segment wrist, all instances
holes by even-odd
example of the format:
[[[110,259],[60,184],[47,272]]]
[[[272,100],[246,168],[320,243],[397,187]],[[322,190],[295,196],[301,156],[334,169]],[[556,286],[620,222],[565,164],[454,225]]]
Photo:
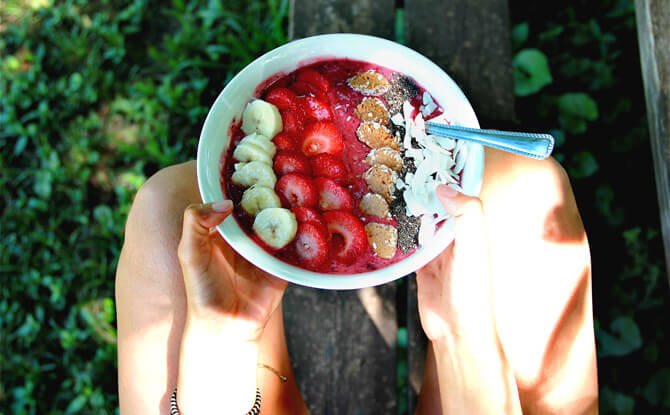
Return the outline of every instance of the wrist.
[[[224,406],[232,413],[245,414],[252,406],[255,398],[256,386],[256,368],[258,357],[258,341],[239,338],[239,330],[233,326],[217,325],[208,320],[187,318],[180,351],[178,384],[178,402],[182,415],[205,413]]]
[[[219,337],[225,337],[231,341],[253,343],[258,343],[264,330],[264,325],[256,321],[248,319],[237,317],[228,313],[224,313],[217,310],[209,310],[189,305],[187,311],[185,327],[185,331],[189,331],[203,335]]]

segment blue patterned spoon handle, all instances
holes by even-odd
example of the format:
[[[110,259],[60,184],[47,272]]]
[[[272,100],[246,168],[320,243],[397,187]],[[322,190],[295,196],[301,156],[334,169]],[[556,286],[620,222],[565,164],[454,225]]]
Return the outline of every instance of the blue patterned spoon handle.
[[[426,121],[425,126],[427,134],[476,142],[480,144],[536,159],[544,159],[550,156],[554,147],[554,137],[549,134],[545,134],[514,132],[494,130],[486,130],[441,124]]]

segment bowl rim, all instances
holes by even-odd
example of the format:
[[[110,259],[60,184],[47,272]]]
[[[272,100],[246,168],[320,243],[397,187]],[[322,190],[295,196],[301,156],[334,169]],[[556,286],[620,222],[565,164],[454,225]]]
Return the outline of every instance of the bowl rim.
[[[341,290],[357,289],[385,284],[408,275],[430,262],[452,243],[454,234],[444,237],[446,243],[420,247],[422,255],[418,251],[399,262],[377,270],[354,274],[325,274],[307,270],[282,261],[265,251],[242,230],[232,213],[216,228],[230,247],[257,267],[277,277],[296,284],[320,289]],[[336,33],[306,37],[291,41],[265,53],[250,63],[233,77],[220,92],[208,111],[200,133],[196,159],[198,188],[204,204],[218,200],[208,188],[204,178],[208,169],[203,157],[207,127],[213,123],[212,119],[215,108],[220,107],[225,99],[227,89],[239,79],[255,69],[258,64],[279,55],[288,49],[305,44],[327,40],[344,42],[364,39],[394,48],[399,48],[406,54],[417,60],[417,65],[428,66],[431,72],[441,73],[454,85],[457,98],[468,108],[463,108],[470,118],[465,125],[478,128],[479,123],[470,102],[455,81],[443,70],[433,62],[418,52],[402,44],[374,36],[348,33]],[[477,170],[473,172],[475,182],[469,194],[475,196],[479,195],[483,178],[484,156],[483,148],[478,144],[468,143],[469,151],[475,151],[480,159]],[[320,61],[319,56],[311,56],[297,62],[297,67],[304,66],[304,62],[315,63]],[[268,261],[259,261],[253,254],[267,255]],[[448,220],[444,225],[453,230],[453,220]],[[334,58],[326,52],[320,56],[325,60]],[[243,238],[232,237],[238,231],[244,234]],[[411,270],[398,272],[406,268]]]

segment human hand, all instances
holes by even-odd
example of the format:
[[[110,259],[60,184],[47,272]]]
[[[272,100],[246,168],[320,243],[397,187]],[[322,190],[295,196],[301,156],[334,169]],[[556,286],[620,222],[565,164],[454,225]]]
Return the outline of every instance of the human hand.
[[[187,300],[187,322],[191,324],[195,322],[216,328],[225,327],[227,333],[242,341],[258,341],[272,313],[278,306],[288,283],[257,268],[234,251],[213,228],[224,220],[232,211],[232,201],[223,201],[201,205],[191,205],[185,210],[182,236],[178,250],[179,258],[184,276]]]
[[[428,338],[433,341],[442,339],[446,336],[457,337],[466,334],[483,333],[488,336],[494,333],[488,252],[488,248],[481,202],[478,198],[466,196],[442,184],[436,189],[438,198],[449,213],[454,217],[455,241],[433,261],[417,272],[418,295],[418,305],[422,326]]]

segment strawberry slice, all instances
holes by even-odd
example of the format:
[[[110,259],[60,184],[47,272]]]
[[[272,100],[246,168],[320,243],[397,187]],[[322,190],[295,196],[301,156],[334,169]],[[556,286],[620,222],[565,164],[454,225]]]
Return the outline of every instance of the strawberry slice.
[[[283,130],[282,131],[294,136],[298,137],[302,136],[304,127],[304,123],[302,118],[298,115],[298,111],[292,110],[280,110],[283,126]]]
[[[290,209],[296,216],[296,220],[300,223],[308,223],[319,224],[324,225],[325,230],[325,223],[320,215],[317,211],[312,208],[301,206],[297,206]]]
[[[322,265],[328,258],[328,241],[327,232],[324,228],[312,223],[300,223],[294,240],[296,253],[301,264],[305,267],[315,269]]]
[[[299,72],[296,78],[298,82],[299,81],[308,83],[314,86],[320,90],[327,93],[330,88],[330,84],[326,78],[322,74],[317,71],[313,69],[306,69]]]
[[[290,173],[281,177],[277,182],[275,186],[275,190],[278,195],[283,206],[288,208],[296,206],[315,207],[317,202],[318,195],[310,178],[300,174],[294,173]]]
[[[319,177],[313,180],[316,191],[318,194],[318,207],[321,211],[340,210],[352,210],[354,205],[352,197],[345,188],[337,184],[334,180],[323,177]]]
[[[280,110],[295,110],[298,105],[297,95],[292,91],[286,88],[280,87],[273,89],[269,91],[264,100],[276,106]]]
[[[322,153],[329,153],[338,156],[343,152],[344,147],[343,138],[335,126],[328,122],[320,121],[311,124],[306,127],[303,135],[302,150],[305,155],[309,157]]]
[[[328,153],[320,153],[310,158],[310,162],[313,176],[317,177],[321,176],[330,178],[340,183],[344,181],[347,177],[347,169],[344,163],[340,158]]]
[[[297,173],[309,176],[312,174],[310,162],[301,152],[291,151],[279,151],[274,159],[273,169],[278,176],[282,176],[291,173]]]
[[[335,210],[323,213],[323,218],[326,222],[329,235],[330,251],[335,259],[346,264],[352,263],[364,252],[368,245],[367,237],[364,226],[361,221],[348,211]]]
[[[361,199],[366,193],[369,193],[367,182],[363,179],[359,177],[354,177],[356,178],[352,178],[348,187],[351,195],[357,199]]]
[[[316,121],[332,121],[333,118],[333,114],[329,106],[323,101],[311,96],[306,96],[298,98],[302,104],[303,109],[307,117],[312,119]]]
[[[299,151],[300,147],[297,138],[290,134],[286,132],[281,132],[275,136],[272,140],[276,147],[277,151]]]
[[[318,88],[311,84],[303,81],[297,81],[290,86],[290,89],[294,92],[299,96],[312,96],[324,102],[328,102],[328,98],[327,94]]]

